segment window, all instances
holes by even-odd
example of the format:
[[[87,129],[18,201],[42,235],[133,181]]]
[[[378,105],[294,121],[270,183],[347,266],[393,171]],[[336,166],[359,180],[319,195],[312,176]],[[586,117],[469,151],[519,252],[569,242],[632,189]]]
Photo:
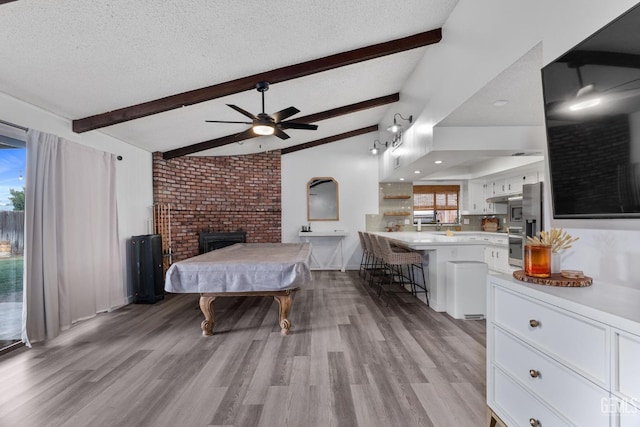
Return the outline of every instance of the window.
[[[435,223],[450,224],[458,222],[459,212],[458,202],[460,189],[460,185],[420,185],[413,187],[414,209],[414,224],[419,220],[422,224],[431,223]]]

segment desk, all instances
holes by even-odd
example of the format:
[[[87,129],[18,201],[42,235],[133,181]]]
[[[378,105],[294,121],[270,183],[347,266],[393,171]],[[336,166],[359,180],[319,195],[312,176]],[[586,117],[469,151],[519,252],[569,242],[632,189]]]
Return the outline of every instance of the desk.
[[[301,286],[310,280],[311,276],[308,264],[311,252],[310,243],[262,243],[246,244],[242,243],[216,250],[174,263],[166,273],[165,291],[175,293],[200,293],[200,306],[205,318],[201,325],[203,335],[208,336],[212,335],[215,322],[213,304],[217,297],[226,296],[272,296],[279,304],[279,323],[282,335],[288,335],[292,323],[288,318],[294,293]]]
[[[304,232],[300,231],[298,235],[304,239],[308,244],[311,240],[311,238],[316,238],[316,251],[312,251],[311,256],[311,260],[316,266],[311,268],[315,270],[334,270],[338,269],[342,272],[345,272],[345,264],[343,254],[343,247],[342,243],[345,237],[348,236],[348,232],[340,230],[335,230],[333,231],[318,231]],[[332,239],[334,244],[331,253],[322,261],[317,248],[322,240],[318,238],[325,238],[325,240],[330,240],[326,238],[339,238],[337,239]],[[339,256],[339,263],[337,267],[333,264]]]

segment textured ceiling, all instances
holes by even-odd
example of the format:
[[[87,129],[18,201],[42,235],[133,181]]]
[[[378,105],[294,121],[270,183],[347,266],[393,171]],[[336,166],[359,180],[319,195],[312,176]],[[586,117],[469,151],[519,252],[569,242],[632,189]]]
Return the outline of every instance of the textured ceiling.
[[[302,2],[278,0],[245,2],[229,0],[184,0],[96,1],[66,0],[54,1],[21,0],[0,6],[0,63],[0,85],[2,92],[69,119],[77,119],[270,70],[439,28],[443,26],[458,0],[406,0],[401,3],[388,0],[310,0]],[[429,46],[272,85],[266,96],[266,112],[271,113],[292,105],[301,110],[302,116],[398,92]],[[225,105],[230,102],[256,114],[260,111],[260,94],[255,91],[249,91],[107,127],[93,132],[104,132],[149,151],[165,151],[239,132],[245,129],[244,125],[208,124],[203,120],[245,120],[242,116]],[[284,142],[272,137],[207,151],[199,154],[231,154],[294,145],[379,123],[389,106],[319,122],[319,131],[290,130],[291,139]]]

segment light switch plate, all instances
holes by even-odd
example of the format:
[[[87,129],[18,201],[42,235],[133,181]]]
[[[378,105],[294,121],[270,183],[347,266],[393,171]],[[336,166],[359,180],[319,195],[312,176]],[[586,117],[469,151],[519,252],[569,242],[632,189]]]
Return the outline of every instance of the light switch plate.
[[[405,219],[404,222],[405,225],[409,225],[410,224],[410,220],[409,219]]]
[[[468,218],[464,218],[466,219],[463,219],[463,223],[464,225],[468,225],[470,224],[470,220]]]

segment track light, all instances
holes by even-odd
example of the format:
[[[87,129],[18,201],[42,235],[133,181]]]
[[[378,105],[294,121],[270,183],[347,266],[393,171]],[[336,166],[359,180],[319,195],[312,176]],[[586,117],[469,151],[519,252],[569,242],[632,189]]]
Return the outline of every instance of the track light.
[[[377,155],[379,151],[379,150],[378,146],[384,146],[385,150],[387,148],[389,143],[387,142],[382,143],[378,140],[374,140],[373,147],[369,149],[372,155]]]
[[[387,130],[393,133],[397,133],[401,131],[403,128],[402,124],[398,124],[396,117],[397,118],[398,117],[403,120],[408,121],[411,125],[413,117],[410,114],[409,118],[405,118],[399,113],[394,113],[393,125],[387,128]]]

